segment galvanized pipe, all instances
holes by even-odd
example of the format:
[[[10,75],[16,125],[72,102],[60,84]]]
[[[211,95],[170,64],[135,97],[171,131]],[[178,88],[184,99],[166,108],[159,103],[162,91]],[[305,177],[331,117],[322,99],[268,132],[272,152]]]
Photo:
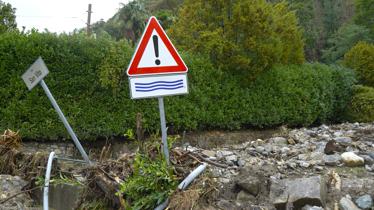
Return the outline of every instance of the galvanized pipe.
[[[168,206],[169,202],[169,198],[167,198],[166,201],[165,201],[155,208],[154,210],[163,210]]]
[[[43,195],[43,210],[49,210],[49,202],[48,198],[49,186],[51,171],[52,167],[52,163],[55,155],[55,152],[51,152],[48,159],[46,171],[45,177],[45,181]]]
[[[208,164],[204,163],[198,167],[193,171],[178,185],[178,189],[183,190],[187,188],[190,183],[206,169],[207,165]],[[163,210],[166,208],[169,203],[169,198],[164,202],[162,203],[153,210]]]
[[[185,189],[186,189],[189,184],[198,176],[206,169],[207,165],[208,164],[204,163],[198,167],[193,171],[178,185],[178,189],[184,190]]]

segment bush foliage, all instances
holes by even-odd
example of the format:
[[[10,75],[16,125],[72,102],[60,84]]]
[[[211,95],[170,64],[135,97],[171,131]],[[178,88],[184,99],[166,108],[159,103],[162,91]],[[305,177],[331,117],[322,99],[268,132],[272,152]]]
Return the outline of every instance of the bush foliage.
[[[359,43],[346,53],[344,57],[344,63],[349,67],[355,70],[359,80],[364,84],[370,86],[374,87],[374,44],[370,44],[365,42],[359,42]]]
[[[275,64],[299,64],[304,62],[302,33],[297,24],[297,19],[294,13],[289,11],[286,2],[273,4],[269,3],[264,0],[256,0],[252,1],[244,0],[232,1],[218,0],[186,0],[181,9],[177,22],[171,27],[170,32],[171,36],[175,41],[178,48],[208,55],[215,66],[220,67],[234,71],[239,71],[240,75],[246,72],[246,77],[253,79],[264,71],[271,68]]]
[[[357,85],[354,89],[354,94],[351,102],[347,110],[347,113],[348,117],[351,121],[360,122],[373,122],[374,120],[374,88],[365,86]]]
[[[41,87],[37,86],[29,93],[20,76],[35,60],[39,55],[43,57],[50,71],[45,80],[78,136],[82,139],[95,139],[99,137],[122,135],[127,129],[135,127],[136,113],[142,113],[144,120],[143,126],[149,133],[159,129],[159,117],[157,99],[131,100],[129,94],[128,83],[124,72],[134,50],[125,42],[115,42],[105,39],[95,39],[77,35],[72,36],[34,33],[29,34],[7,33],[0,36],[0,81],[1,85],[0,92],[0,130],[10,129],[19,130],[24,137],[33,138],[55,139],[69,137]],[[342,67],[317,64],[294,65],[288,66],[276,66],[260,76],[249,87],[242,82],[243,76],[218,69],[204,56],[182,53],[183,58],[189,68],[189,95],[166,97],[165,101],[167,122],[177,130],[212,129],[237,129],[249,126],[266,127],[284,124],[295,126],[329,121],[339,116],[350,98],[351,86],[354,82],[353,72]]]

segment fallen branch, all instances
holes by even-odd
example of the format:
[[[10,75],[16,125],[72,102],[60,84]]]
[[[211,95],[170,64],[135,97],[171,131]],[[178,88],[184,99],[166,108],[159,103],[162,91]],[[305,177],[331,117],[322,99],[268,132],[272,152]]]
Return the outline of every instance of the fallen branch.
[[[204,158],[202,155],[198,154],[196,154],[197,156],[205,162],[218,167],[224,168],[228,168],[228,166],[223,164],[218,163],[210,160],[208,158]]]
[[[0,204],[3,204],[8,201],[15,197],[16,197],[21,194],[30,192],[35,190],[39,188],[42,188],[42,186],[37,186],[39,187],[34,187],[34,188],[19,192],[13,195],[12,195],[9,197],[1,201],[0,200]]]

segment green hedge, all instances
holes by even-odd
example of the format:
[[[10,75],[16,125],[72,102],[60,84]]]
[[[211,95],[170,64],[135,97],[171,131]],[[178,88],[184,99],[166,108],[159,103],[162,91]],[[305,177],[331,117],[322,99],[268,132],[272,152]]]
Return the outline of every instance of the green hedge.
[[[14,33],[0,35],[0,99],[0,131],[8,128],[19,130],[24,137],[32,138],[55,139],[69,137],[39,85],[29,93],[20,76],[39,55],[43,57],[50,71],[45,80],[78,136],[82,139],[95,139],[99,137],[122,135],[127,129],[135,127],[136,112],[143,113],[144,127],[149,133],[159,129],[159,117],[157,99],[131,100],[129,96],[128,83],[124,73],[134,49],[124,42],[115,42],[104,39],[93,39],[78,35],[74,36],[32,33],[27,35]],[[295,126],[323,122],[340,119],[341,114],[350,98],[351,87],[354,82],[354,77],[351,71],[340,67],[317,64],[307,64],[299,66],[278,66],[262,75],[252,85],[244,85],[242,76],[214,68],[206,57],[181,53],[189,69],[189,76],[190,95],[167,97],[165,99],[167,121],[178,130],[211,129],[237,129],[249,126],[266,127],[284,124]]]
[[[352,98],[352,100],[348,107],[347,112],[348,117],[351,121],[358,122],[374,122],[374,88],[358,85],[354,87],[354,94]]]

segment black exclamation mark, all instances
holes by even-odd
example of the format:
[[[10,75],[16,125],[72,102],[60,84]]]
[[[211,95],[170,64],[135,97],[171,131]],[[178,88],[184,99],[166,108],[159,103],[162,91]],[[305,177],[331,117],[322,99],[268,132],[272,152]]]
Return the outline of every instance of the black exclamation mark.
[[[156,58],[160,57],[159,56],[158,40],[158,36],[157,35],[153,35],[153,41],[155,53]],[[158,59],[156,59],[155,62],[156,65],[160,65],[161,61]]]

